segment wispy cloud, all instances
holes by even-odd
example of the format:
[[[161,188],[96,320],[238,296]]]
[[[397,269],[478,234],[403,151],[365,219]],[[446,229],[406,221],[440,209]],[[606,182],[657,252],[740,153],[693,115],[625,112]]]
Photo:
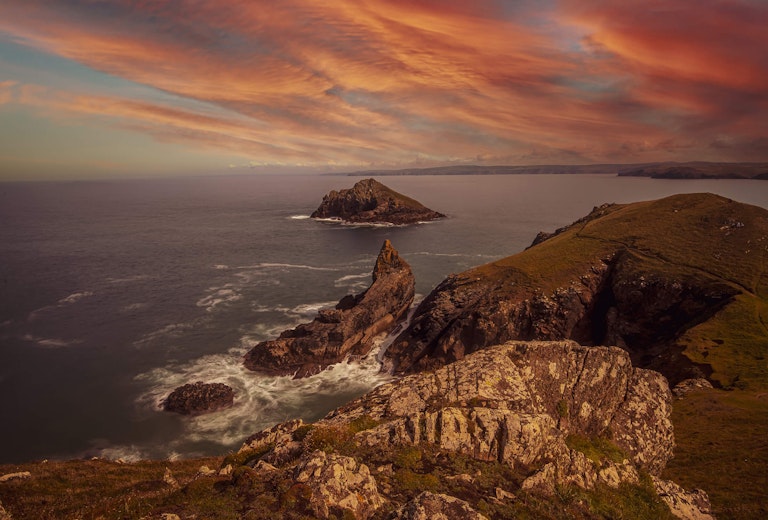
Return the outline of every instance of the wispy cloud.
[[[15,102],[41,110],[144,132],[156,138],[224,150],[262,162],[305,164],[404,164],[417,161],[562,161],[717,158],[738,159],[739,153],[768,160],[763,144],[768,132],[768,5],[754,0],[698,2],[625,1],[485,2],[376,0],[319,3],[309,0],[286,0],[264,4],[237,0],[158,2],[119,0],[113,2],[6,0],[0,30],[15,41],[81,63],[93,69],[170,94],[164,101],[60,90],[51,84],[40,94],[7,81],[0,83],[0,104]],[[194,110],[185,105],[184,99],[199,103]],[[714,146],[719,142],[740,146]]]

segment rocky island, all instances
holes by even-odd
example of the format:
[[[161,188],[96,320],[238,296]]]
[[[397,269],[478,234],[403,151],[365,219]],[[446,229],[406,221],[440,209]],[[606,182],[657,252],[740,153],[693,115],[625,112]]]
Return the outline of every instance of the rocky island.
[[[356,296],[348,295],[341,299],[335,308],[321,311],[313,321],[282,333],[277,339],[261,342],[245,355],[244,363],[247,369],[280,375],[292,375],[297,378],[313,375],[332,364],[340,362],[351,355],[362,356],[368,353],[373,346],[374,337],[393,328],[407,312],[413,301],[415,290],[415,281],[410,267],[386,239],[379,253],[372,274],[372,284],[367,290]]]
[[[326,219],[338,219],[344,222],[356,223],[405,225],[434,220],[446,216],[423,206],[418,202],[389,188],[372,178],[359,181],[350,189],[344,189],[340,191],[332,191],[325,195],[319,207],[311,214],[311,218]]]
[[[228,408],[233,405],[235,394],[233,389],[224,383],[212,383],[196,382],[178,387],[168,396],[162,404],[164,410],[179,413],[183,415],[198,415],[210,413]]]

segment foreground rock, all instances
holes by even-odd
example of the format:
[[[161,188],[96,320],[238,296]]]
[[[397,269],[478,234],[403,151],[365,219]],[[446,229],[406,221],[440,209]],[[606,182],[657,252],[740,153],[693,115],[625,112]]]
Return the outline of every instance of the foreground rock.
[[[315,451],[304,458],[295,469],[294,481],[309,488],[309,503],[312,510],[318,518],[328,518],[333,513],[348,511],[352,513],[356,519],[367,519],[385,502],[378,492],[376,482],[371,475],[367,466],[350,457],[328,454],[321,451]]]
[[[410,224],[438,219],[446,216],[425,207],[420,203],[393,190],[373,179],[368,179],[357,182],[351,189],[344,189],[340,191],[332,191],[325,195],[319,207],[311,214],[311,218],[336,218],[349,223],[388,223],[398,225]]]
[[[413,301],[415,290],[415,282],[411,269],[387,240],[382,246],[373,271],[373,283],[365,292],[356,296],[346,296],[332,309],[321,311],[313,321],[282,333],[277,339],[261,342],[245,355],[244,363],[247,369],[281,375],[293,375],[297,378],[310,376],[319,372],[328,366],[342,361],[350,355],[361,356],[367,354],[373,346],[375,337],[384,332],[392,330],[399,320],[404,317]]]
[[[512,342],[490,347],[432,372],[411,375],[378,388],[310,425],[298,420],[286,422],[252,436],[238,454],[252,467],[272,479],[277,475],[292,475],[292,482],[305,487],[293,488],[315,515],[325,519],[331,515],[367,518],[386,503],[393,519],[442,518],[484,518],[477,512],[478,503],[515,503],[518,485],[524,492],[552,497],[567,488],[627,490],[626,486],[649,486],[650,492],[658,492],[679,515],[707,514],[706,494],[696,491],[689,493],[667,481],[642,479],[643,471],[658,477],[671,457],[674,441],[670,417],[672,397],[665,378],[657,372],[633,367],[626,351],[615,347],[585,347],[571,341],[547,342]],[[498,481],[481,494],[469,492],[459,498],[472,499],[471,503],[440,493],[407,494],[396,483],[421,478],[408,470],[415,449],[419,454],[434,450],[441,454],[429,464],[461,454],[496,467],[505,465],[521,478],[516,485],[510,480]],[[430,475],[445,475],[442,489],[475,488],[475,477],[449,469],[432,469]],[[366,464],[377,469],[372,474]],[[489,477],[477,472],[478,479]]]
[[[452,362],[478,349],[511,340],[548,340],[573,339],[584,345],[617,345],[629,351],[636,365],[661,371],[674,384],[684,379],[705,377],[725,387],[768,376],[765,366],[758,361],[767,355],[768,333],[760,318],[768,304],[768,271],[762,267],[768,259],[768,211],[709,194],[692,194],[627,205],[603,205],[568,227],[537,237],[536,245],[516,255],[447,278],[419,305],[409,326],[385,352],[387,363],[399,373],[433,369]]]
[[[671,395],[666,380],[658,372],[634,368],[627,353],[617,347],[585,347],[570,341],[555,342],[512,342],[486,349],[433,372],[406,377],[397,382],[380,386],[365,396],[333,412],[326,420],[331,423],[344,422],[365,415],[384,423],[359,434],[360,442],[370,445],[380,443],[435,444],[446,450],[465,453],[481,460],[500,461],[515,467],[540,467],[547,479],[532,476],[540,486],[567,483],[589,488],[600,482],[613,485],[638,479],[635,467],[658,475],[671,457],[674,444],[671,420]],[[625,455],[626,460],[605,460],[598,464],[567,445],[568,435],[594,439],[604,439],[616,445]]]
[[[231,407],[234,403],[234,389],[222,383],[212,383],[196,382],[176,388],[166,399],[163,404],[163,408],[167,411],[188,415],[198,415],[210,413]]]
[[[444,494],[437,494],[425,491],[403,506],[391,516],[391,520],[422,520],[445,519],[480,520],[487,520],[487,518],[473,509],[467,502]]]

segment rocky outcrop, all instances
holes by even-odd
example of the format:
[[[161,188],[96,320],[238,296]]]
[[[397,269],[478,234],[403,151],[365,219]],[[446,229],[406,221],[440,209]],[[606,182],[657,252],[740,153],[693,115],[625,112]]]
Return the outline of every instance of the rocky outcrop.
[[[376,481],[371,475],[367,466],[350,457],[325,453],[321,451],[314,451],[301,460],[294,472],[294,481],[309,487],[309,506],[318,518],[329,518],[332,513],[347,511],[351,512],[354,518],[364,520],[371,517],[384,502],[377,489]]]
[[[292,494],[300,495],[313,513],[322,518],[347,513],[354,518],[368,518],[386,501],[391,502],[392,518],[482,518],[472,505],[450,496],[427,493],[416,496],[392,490],[400,478],[408,478],[402,464],[408,450],[438,453],[447,460],[456,453],[489,463],[505,465],[518,476],[520,490],[535,494],[552,495],[570,486],[592,489],[600,486],[622,492],[623,485],[647,486],[642,474],[659,475],[671,457],[674,441],[670,418],[672,397],[665,378],[657,372],[633,367],[628,354],[618,347],[586,347],[571,341],[541,342],[512,341],[470,354],[463,359],[430,372],[414,374],[382,386],[336,410],[317,423],[306,425],[298,420],[281,424],[252,436],[241,448],[260,457],[253,469],[271,475],[292,475]],[[703,491],[688,492],[656,478],[655,488],[680,515],[699,506],[705,512]],[[509,479],[483,492],[458,496],[499,504],[516,501],[517,491]],[[444,481],[450,486],[473,487],[475,476],[450,472]],[[376,479],[361,461],[372,455]],[[487,478],[477,471],[476,478]]]
[[[693,379],[687,379],[680,382],[672,388],[672,393],[678,400],[683,398],[693,391],[700,389],[710,389],[714,387],[709,381],[703,378],[697,378]]]
[[[768,285],[768,273],[762,267],[768,240],[768,211],[712,195],[680,195],[657,201],[627,205],[605,205],[595,208],[590,215],[554,233],[537,237],[536,245],[519,254],[446,278],[418,307],[407,329],[394,341],[385,354],[386,367],[400,373],[428,370],[453,362],[478,349],[511,340],[549,340],[572,339],[584,345],[617,345],[629,351],[636,365],[661,371],[673,383],[690,378],[714,378],[726,385],[745,376],[728,351],[768,344],[768,335],[758,316],[767,302],[763,296]],[[731,323],[732,316],[754,316],[748,320]],[[744,335],[730,334],[746,325],[750,332]],[[722,311],[732,304],[740,307],[739,313]],[[704,324],[712,331],[709,336],[701,332]]]
[[[674,482],[663,480],[654,476],[652,479],[654,487],[658,495],[667,505],[674,516],[683,520],[714,520],[712,513],[711,505],[707,494],[702,490],[698,489],[691,491],[686,491]]]
[[[10,514],[4,508],[1,502],[0,504],[0,520],[12,520],[12,518]]]
[[[344,189],[340,191],[332,191],[325,195],[319,207],[311,214],[311,218],[336,219],[351,223],[386,223],[398,225],[410,224],[443,218],[444,215],[425,207],[420,203],[393,190],[373,179],[368,179],[357,182],[351,189]]]
[[[403,506],[390,516],[390,520],[422,520],[445,519],[482,520],[487,520],[487,517],[479,513],[475,510],[466,502],[457,498],[442,494],[437,494],[425,491]]]
[[[233,406],[235,394],[231,387],[222,383],[212,383],[196,382],[176,388],[166,399],[163,403],[164,410],[185,415],[198,415],[215,412]]]
[[[405,316],[414,298],[415,284],[411,269],[407,262],[401,258],[387,239],[383,245],[376,261],[372,276],[373,282],[365,292],[356,296],[344,296],[333,309],[321,311],[313,321],[282,333],[277,339],[261,342],[245,355],[244,362],[247,369],[281,375],[293,375],[297,378],[310,376],[319,372],[328,366],[342,361],[349,356],[361,356],[367,354],[373,346],[375,337],[384,332],[392,330],[399,320]]]
[[[333,412],[326,420],[331,424],[367,415],[383,424],[359,434],[360,441],[370,445],[381,443],[431,443],[447,450],[465,453],[483,460],[497,460],[518,468],[539,467],[590,488],[597,482],[614,483],[637,477],[628,464],[658,475],[672,455],[673,431],[670,419],[671,395],[665,379],[656,372],[634,368],[626,352],[616,347],[585,347],[570,341],[555,342],[512,342],[481,351],[433,372],[405,377],[401,381],[380,386],[365,396]],[[625,453],[627,460],[593,462],[576,453],[568,445],[568,437],[575,435],[590,439],[607,439]],[[588,467],[594,475],[583,476]]]

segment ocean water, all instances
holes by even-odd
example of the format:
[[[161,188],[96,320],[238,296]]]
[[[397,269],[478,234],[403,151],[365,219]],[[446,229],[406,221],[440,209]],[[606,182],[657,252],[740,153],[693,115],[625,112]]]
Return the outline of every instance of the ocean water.
[[[365,227],[313,221],[308,216],[328,190],[349,187],[358,179],[341,176],[239,176],[97,182],[0,184],[0,463],[49,458],[105,457],[130,459],[222,454],[237,448],[246,436],[294,416],[315,421],[337,406],[390,379],[379,371],[376,351],[360,363],[340,364],[312,378],[296,381],[286,377],[268,377],[242,369],[241,356],[253,345],[314,316],[318,309],[334,305],[342,296],[367,288],[376,255],[384,240],[389,239],[414,269],[421,298],[447,275],[523,250],[540,230],[550,231],[582,216],[603,202],[632,202],[685,192],[715,192],[742,202],[768,207],[768,182],[740,180],[658,180],[597,175],[429,176],[380,178],[384,183],[449,216],[442,221],[406,227]],[[175,386],[199,380],[228,383],[238,392],[233,409],[193,418],[162,412],[158,404]]]

